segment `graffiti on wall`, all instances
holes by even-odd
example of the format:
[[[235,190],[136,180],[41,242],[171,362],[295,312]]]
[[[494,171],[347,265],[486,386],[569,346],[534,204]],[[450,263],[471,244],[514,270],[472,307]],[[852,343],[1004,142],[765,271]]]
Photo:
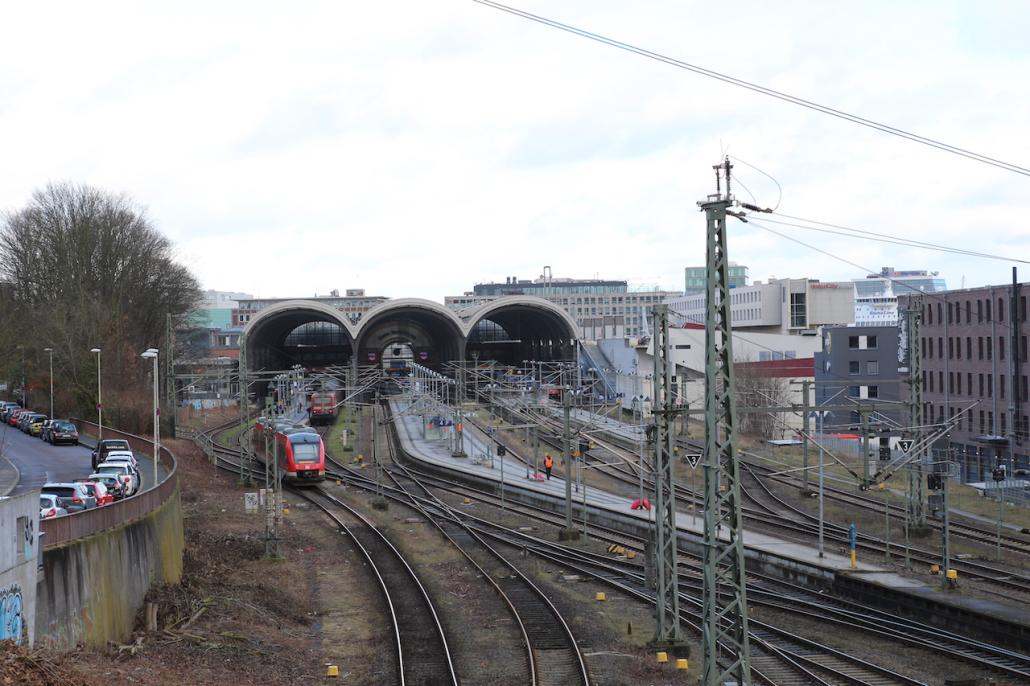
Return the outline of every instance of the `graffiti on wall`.
[[[0,590],[0,640],[12,640],[16,643],[22,643],[23,625],[22,609],[23,605],[21,588],[17,584],[13,584]]]

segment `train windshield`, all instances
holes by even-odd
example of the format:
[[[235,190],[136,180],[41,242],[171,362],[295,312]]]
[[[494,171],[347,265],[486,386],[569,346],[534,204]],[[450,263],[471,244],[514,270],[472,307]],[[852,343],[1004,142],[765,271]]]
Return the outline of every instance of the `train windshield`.
[[[293,446],[294,460],[297,462],[317,462],[319,459],[319,445],[316,443],[295,443]]]

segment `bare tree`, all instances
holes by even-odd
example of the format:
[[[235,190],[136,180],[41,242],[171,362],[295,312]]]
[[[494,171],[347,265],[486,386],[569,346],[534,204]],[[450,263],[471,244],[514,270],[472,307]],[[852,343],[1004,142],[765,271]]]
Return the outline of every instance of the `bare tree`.
[[[734,371],[737,407],[752,410],[756,408],[786,405],[790,403],[790,393],[787,380],[773,375],[770,371],[748,361],[741,363],[736,363]],[[783,419],[778,413],[758,412],[741,412],[739,421],[742,432],[766,439],[781,435],[785,430]]]
[[[174,261],[171,242],[154,228],[142,209],[124,196],[110,194],[94,187],[54,183],[34,193],[27,207],[4,215],[0,233],[0,281],[7,282],[9,297],[0,301],[0,318],[16,325],[23,346],[34,350],[53,347],[55,370],[65,407],[81,411],[94,407],[96,400],[96,368],[90,349],[97,346],[103,350],[105,415],[116,421],[120,411],[135,404],[143,369],[138,353],[148,347],[162,347],[168,313],[177,319],[192,309],[199,298],[199,283],[186,267]]]

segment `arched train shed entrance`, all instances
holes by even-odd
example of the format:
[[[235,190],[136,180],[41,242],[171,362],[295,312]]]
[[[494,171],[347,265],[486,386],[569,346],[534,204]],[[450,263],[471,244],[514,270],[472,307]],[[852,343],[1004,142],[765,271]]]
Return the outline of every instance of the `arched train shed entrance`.
[[[548,300],[531,296],[508,296],[487,303],[466,315],[466,359],[492,360],[504,365],[516,366],[527,360],[550,362],[575,362],[578,325],[567,312]]]
[[[252,371],[265,370],[283,370],[298,364],[308,367],[316,367],[349,363],[354,349],[354,335],[342,312],[316,301],[293,300],[275,304],[258,312],[242,331],[242,338],[247,368]]]

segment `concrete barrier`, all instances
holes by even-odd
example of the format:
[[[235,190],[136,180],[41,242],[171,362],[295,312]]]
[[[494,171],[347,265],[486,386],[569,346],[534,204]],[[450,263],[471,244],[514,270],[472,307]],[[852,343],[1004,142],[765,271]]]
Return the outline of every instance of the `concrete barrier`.
[[[35,639],[41,644],[57,649],[70,649],[80,644],[103,649],[111,641],[120,642],[128,640],[137,614],[152,583],[179,583],[183,567],[184,536],[181,499],[174,455],[162,445],[161,460],[168,470],[168,476],[159,484],[134,497],[100,508],[41,522],[44,551],[36,592]],[[105,436],[126,438],[135,450],[153,449],[148,439],[104,427]]]
[[[81,643],[91,647],[103,648],[111,641],[122,642],[129,639],[137,612],[153,583],[178,583],[182,576],[184,540],[180,495],[177,487],[163,504],[131,523],[113,527],[44,551],[41,577],[37,583],[35,629],[35,641],[56,649],[70,649]]]

